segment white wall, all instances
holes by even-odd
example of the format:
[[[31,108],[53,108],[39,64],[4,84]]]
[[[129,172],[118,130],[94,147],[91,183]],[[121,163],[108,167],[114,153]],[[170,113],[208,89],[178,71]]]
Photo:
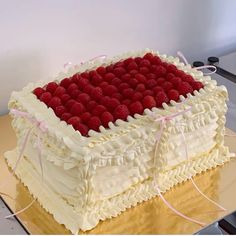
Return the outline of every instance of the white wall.
[[[45,0],[38,1],[33,0],[0,0],[0,114],[7,113],[7,101],[12,90],[19,90],[29,82],[43,79],[56,74],[63,69],[63,64],[69,61],[76,63],[93,57],[100,54],[114,55],[131,50],[136,50],[148,47],[164,53],[175,55],[177,50],[182,50],[189,60],[204,59],[209,55],[221,55],[236,49],[236,16],[235,12],[236,6],[236,1],[232,0],[125,0]]]

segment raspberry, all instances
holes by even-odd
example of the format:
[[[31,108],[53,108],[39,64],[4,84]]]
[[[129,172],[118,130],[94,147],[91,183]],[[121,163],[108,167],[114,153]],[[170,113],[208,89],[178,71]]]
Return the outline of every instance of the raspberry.
[[[153,92],[156,94],[161,91],[164,91],[162,87],[158,86],[157,86],[153,88]]]
[[[81,114],[82,112],[83,114],[84,108],[84,107],[82,103],[76,102],[71,106],[70,111],[70,113],[73,115],[77,116]]]
[[[182,80],[182,79],[178,77],[173,77],[175,78],[171,78],[170,81],[174,86],[176,88],[181,84]]]
[[[77,84],[78,82],[81,78],[79,74],[77,73],[73,75],[70,81],[71,84],[72,82]],[[66,87],[67,88],[69,85]]]
[[[130,105],[131,101],[130,99],[124,99],[122,102],[122,104],[127,106],[128,107]]]
[[[156,106],[156,102],[153,96],[148,95],[144,97],[142,101],[143,108],[146,109],[146,108],[150,109]]]
[[[170,82],[167,81],[163,83],[162,86],[162,87],[166,92],[173,88],[173,84]]]
[[[80,118],[76,116],[73,116],[67,120],[67,124],[70,125],[72,125],[75,129],[76,127],[80,122],[82,120]]]
[[[129,63],[127,67],[128,72],[129,71],[133,70],[137,70],[138,68],[138,66],[136,62],[134,61],[130,63]]]
[[[187,95],[185,94],[192,93],[193,92],[193,88],[191,86],[188,82],[183,82],[178,86],[178,90],[181,95]]]
[[[143,106],[141,102],[137,101],[132,103],[129,105],[129,109],[132,116],[133,115],[137,113],[140,114],[142,114],[144,109],[143,110]]]
[[[114,78],[111,82],[111,84],[117,87],[122,83],[122,80],[118,78]]]
[[[165,69],[169,66],[167,65],[171,65],[170,64],[166,62],[162,62],[161,64]]]
[[[68,94],[71,94],[72,91],[76,89],[78,89],[78,88],[77,84],[73,83],[69,85],[67,89]]]
[[[137,57],[133,59],[135,60],[134,61],[139,65],[142,60],[142,58],[141,57]]]
[[[112,72],[114,67],[114,65],[110,64],[112,65],[107,66],[106,69],[107,72]]]
[[[89,74],[86,72],[84,72],[79,75],[82,77],[88,79],[89,78]]]
[[[108,83],[104,81],[105,82],[100,83],[99,86],[102,90],[102,92],[105,88],[106,87],[108,86]]]
[[[61,120],[66,121],[67,122],[70,117],[71,119],[72,115],[69,113],[63,113],[61,116]]]
[[[66,112],[66,110],[65,106],[64,106],[60,105],[62,106],[57,106],[54,111],[57,116],[60,117],[62,117],[60,116]]]
[[[93,116],[93,118],[92,116],[88,122],[88,126],[90,130],[91,129],[97,131],[98,131],[101,124],[101,122],[99,118],[95,116]]]
[[[173,89],[169,90],[167,94],[170,101],[171,100],[178,101],[179,99],[179,92],[177,90]]]
[[[191,84],[193,81],[194,83],[194,80],[192,76],[190,75],[186,75],[182,77],[182,80]]]
[[[105,127],[108,127],[108,123],[110,122],[114,122],[114,118],[111,113],[106,111],[107,112],[102,113],[101,118],[102,125]]]
[[[37,88],[35,88],[33,92],[37,97],[37,98],[41,98],[40,97],[45,91],[43,88],[39,87]]]
[[[52,95],[54,93],[58,86],[59,85],[55,82],[52,82],[48,83],[46,87],[46,91],[50,92]]]
[[[140,62],[139,66],[142,67],[150,67],[151,65],[150,61],[146,59],[144,59]]]
[[[135,92],[132,97],[132,101],[141,101],[142,97],[143,99],[143,94],[140,92]]]
[[[114,93],[118,92],[117,91],[117,88],[116,87],[112,85],[108,85],[104,90],[104,94],[110,96]]]
[[[152,65],[150,71],[153,73],[155,73],[156,69],[157,71],[158,65]]]
[[[114,64],[114,69],[118,67],[124,67],[124,62],[123,61],[119,61]]]
[[[91,95],[91,96],[93,99],[98,100],[102,97],[103,93],[102,89],[99,87],[97,87],[93,89]]]
[[[64,87],[60,86],[58,86],[53,94],[54,96],[58,96],[59,97],[66,93],[66,89]]]
[[[106,107],[102,105],[98,105],[91,111],[94,116],[100,116],[100,114],[102,114],[105,110],[106,112]]]
[[[155,56],[151,53],[149,52],[147,53],[142,57],[147,60],[150,60]]]
[[[156,80],[156,81],[158,85],[162,86],[162,85],[166,80],[163,78],[161,77]]]
[[[77,89],[76,89],[72,91],[70,95],[71,95],[72,98],[76,99],[80,93],[81,92]]]
[[[112,98],[110,99],[109,99],[105,105],[110,111],[112,111],[119,105],[120,105],[119,99],[118,101],[116,98]]]
[[[169,100],[165,92],[161,91],[162,92],[157,93],[156,98],[155,96],[157,107],[162,107],[162,103],[168,103],[169,101]]]
[[[126,120],[129,114],[130,114],[129,110],[126,105],[119,105],[119,107],[118,105],[114,111],[114,115],[113,113],[115,120],[118,119]]]
[[[91,118],[91,114],[88,112],[84,112],[86,113],[83,113],[80,117],[83,123],[87,123],[90,118]]]
[[[133,78],[131,79],[130,79],[129,83],[132,88],[136,88],[137,84],[138,84],[138,80]]]
[[[145,85],[141,83],[137,85],[136,90],[137,91],[141,92],[145,90],[146,90]]]
[[[94,75],[91,80],[91,83],[96,86],[98,86],[102,81],[103,83],[103,80],[101,76],[99,75]]]
[[[116,76],[120,77],[122,75],[126,73],[126,70],[122,67],[118,67],[114,69],[113,72]]]
[[[154,73],[150,73],[145,76],[149,79],[153,79],[156,80],[157,78],[157,77]]]
[[[82,93],[78,95],[77,100],[78,101],[84,104],[87,104],[90,100],[90,96],[89,95],[85,93]]]
[[[123,61],[125,63],[123,64],[127,66],[131,63],[134,62],[134,59],[132,58],[128,58]]]
[[[176,76],[182,78],[186,75],[183,71],[177,69],[175,73]]]
[[[164,76],[166,73],[166,68],[160,65],[158,66],[157,67],[155,71],[155,74],[159,77]]]
[[[98,74],[95,70],[91,70],[90,72],[89,70],[89,76],[90,80],[93,76],[99,75]]]
[[[129,73],[131,77],[134,77],[137,73],[138,75],[138,70],[131,70]]]
[[[178,70],[176,66],[172,64],[168,64],[166,68],[168,72],[172,73],[176,73],[177,69]]]
[[[64,94],[61,96],[61,100],[64,105],[70,98],[71,98],[68,94]]]
[[[160,65],[162,63],[161,59],[157,56],[152,57],[149,61],[150,61],[152,65]]]
[[[88,94],[92,93],[92,92],[94,88],[95,87],[89,84],[86,86],[85,86],[83,90],[85,94],[86,93]]]
[[[40,101],[41,101],[48,105],[48,104],[50,101],[52,97],[51,93],[49,92],[45,92],[43,93],[42,93],[40,97]]]
[[[80,132],[82,136],[87,136],[89,128],[88,130],[88,127],[86,125],[79,123],[79,124],[75,126],[75,129],[79,131]]]
[[[204,87],[202,83],[198,81],[194,81],[191,83],[193,90],[199,90]]]
[[[101,75],[107,74],[106,73],[106,68],[102,66],[99,67],[95,70]]]
[[[131,76],[129,73],[127,73],[123,75],[122,74],[121,78],[124,82],[128,82],[130,80]]]
[[[77,84],[80,90],[82,90],[86,87],[85,86],[89,84],[89,81],[88,80],[84,78],[80,78],[77,82]],[[71,86],[70,84],[69,88]]]
[[[132,96],[134,92],[135,91],[131,88],[126,88],[128,89],[124,89],[122,92],[122,93],[124,97],[124,98],[128,98],[132,97]]]
[[[97,104],[95,101],[89,101],[86,107],[88,111],[92,112],[91,111],[94,109],[95,106],[96,108]]]
[[[148,74],[149,72],[149,68],[145,67],[140,67],[139,70],[140,73],[144,75]]]
[[[99,102],[101,104],[105,106],[106,106],[110,99],[110,97],[109,96],[105,96],[101,98]]]
[[[58,97],[53,97],[50,101],[48,105],[50,106],[48,107],[51,107],[53,109],[57,108],[56,107],[61,105],[61,99]]]
[[[67,87],[71,84],[71,80],[69,78],[65,78],[60,82],[60,86],[64,87],[65,88],[69,88]]]
[[[168,73],[166,76],[166,80],[170,81],[171,79],[175,77],[176,76],[172,73]]]
[[[73,105],[77,102],[73,99],[69,99],[66,103],[65,105],[68,110],[70,110],[72,106]]]
[[[115,78],[115,75],[114,74],[110,72],[110,73],[105,74],[104,79],[104,80],[109,81],[110,81]]]
[[[154,94],[155,93],[151,90],[145,90],[143,93],[143,95],[144,97],[148,95],[153,96]]]
[[[147,88],[152,88],[156,86],[157,85],[157,81],[155,79],[151,79],[149,80],[148,80],[146,84]]]
[[[140,83],[145,83],[147,79],[146,78],[145,76],[139,73],[135,75],[135,77],[138,81]]]
[[[124,89],[129,88],[129,84],[125,83],[121,83],[118,88],[120,90],[118,91],[123,91]]]
[[[123,97],[120,93],[114,93],[112,96],[112,98],[115,98],[120,101],[124,98]]]

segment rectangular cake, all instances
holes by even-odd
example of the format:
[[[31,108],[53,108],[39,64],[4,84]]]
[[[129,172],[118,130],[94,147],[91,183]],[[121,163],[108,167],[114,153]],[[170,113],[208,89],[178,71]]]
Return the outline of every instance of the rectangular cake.
[[[103,60],[99,59],[86,62],[80,65],[71,67],[66,73],[61,73],[55,78],[50,79],[50,83],[43,81],[28,84],[22,91],[12,93],[9,103],[9,108],[13,114],[12,124],[17,136],[17,146],[15,150],[7,152],[5,156],[9,166],[13,168],[18,158],[21,148],[24,144],[23,156],[15,170],[16,175],[45,209],[52,214],[56,221],[62,224],[74,234],[94,228],[99,221],[114,217],[129,208],[158,195],[158,187],[163,193],[175,185],[184,181],[201,172],[222,164],[231,158],[228,148],[224,146],[225,114],[227,110],[226,102],[228,95],[225,86],[217,86],[216,82],[196,69],[180,62],[179,58],[169,57],[147,49],[139,52],[125,54],[121,56]],[[42,167],[38,158],[40,152]]]

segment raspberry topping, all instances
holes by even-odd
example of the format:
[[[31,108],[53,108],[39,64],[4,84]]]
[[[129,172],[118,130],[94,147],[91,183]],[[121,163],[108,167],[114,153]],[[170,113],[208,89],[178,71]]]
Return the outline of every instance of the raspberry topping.
[[[106,111],[102,113],[101,118],[102,125],[105,127],[108,127],[108,123],[110,122],[114,122],[114,118],[112,114],[109,112]]]
[[[115,119],[119,119],[126,120],[129,114],[130,114],[129,110],[126,105],[120,105],[115,108],[117,109],[115,109],[113,114],[114,114]]]
[[[95,116],[91,117],[92,118],[88,121],[88,125],[89,129],[96,130],[94,131],[98,131],[100,126],[101,126],[101,122],[99,118]]]
[[[156,106],[156,102],[153,96],[148,95],[144,97],[142,101],[143,107],[145,110],[146,108],[150,109]]]
[[[37,98],[41,98],[40,97],[45,91],[43,88],[39,87],[37,88],[35,88],[33,92],[37,97]]]

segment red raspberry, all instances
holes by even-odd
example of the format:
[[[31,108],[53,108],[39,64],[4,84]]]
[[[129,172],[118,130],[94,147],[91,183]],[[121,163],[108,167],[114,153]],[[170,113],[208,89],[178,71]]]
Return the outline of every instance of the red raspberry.
[[[88,134],[89,129],[88,128],[86,125],[79,123],[79,124],[75,126],[75,129],[79,131],[80,132],[82,136],[87,136]]]
[[[138,101],[134,102],[129,105],[129,109],[132,116],[133,115],[137,113],[140,114],[142,114],[144,109],[142,103]]]
[[[125,105],[119,105],[119,107],[118,105],[114,111],[114,115],[113,113],[115,120],[119,119],[126,120],[128,116],[130,113],[128,107]]]
[[[185,94],[192,93],[193,92],[193,88],[191,86],[188,82],[183,82],[178,86],[178,90],[181,95],[187,95]]]
[[[77,96],[77,101],[82,102],[80,103],[87,104],[90,100],[90,96],[89,95],[85,93],[82,93]]]
[[[58,86],[59,85],[55,82],[52,82],[48,83],[46,87],[46,91],[50,92],[52,95],[54,93]]]
[[[107,66],[106,68],[107,74],[109,72],[113,72],[114,66],[115,65],[110,64],[112,65]]]
[[[175,78],[171,78],[170,81],[174,86],[175,88],[179,88],[177,87],[182,83],[182,79],[178,77],[173,77]]]
[[[66,89],[64,87],[60,86],[58,86],[53,94],[55,96],[61,97],[62,95],[66,93]]]
[[[172,64],[168,64],[166,68],[168,72],[172,73],[176,73],[177,69],[177,67],[176,66]]]
[[[50,101],[52,97],[51,93],[49,92],[45,92],[43,93],[42,93],[40,97],[40,101],[41,101],[48,105],[48,104]]]
[[[102,66],[99,67],[95,70],[101,75],[107,74],[106,73],[106,68]]]
[[[163,91],[164,92],[160,91],[162,92],[157,93],[156,98],[155,96],[157,107],[162,107],[162,103],[168,103],[169,101],[169,100],[165,92]]]
[[[112,96],[112,98],[115,98],[120,101],[123,99],[123,95],[122,97],[121,93],[114,93]]]
[[[138,66],[136,62],[134,61],[130,63],[129,63],[127,67],[128,72],[129,71],[133,70],[137,70],[138,68]]]
[[[71,94],[72,91],[78,89],[78,88],[77,84],[73,83],[69,85],[67,89],[68,94]]]
[[[154,56],[153,54],[149,52],[150,53],[147,53],[142,57],[147,60],[151,60]]]
[[[143,93],[143,97],[147,96],[148,95],[153,96],[154,94],[155,93],[151,90],[145,90]]]
[[[167,81],[165,82],[161,85],[162,87],[166,92],[172,89],[173,88],[173,84],[170,82]]]
[[[143,97],[143,94],[140,92],[135,92],[132,97],[132,101],[141,101]]]
[[[94,88],[95,87],[89,84],[88,85],[84,87],[83,91],[85,92],[83,93],[91,94]]]
[[[104,94],[110,96],[115,93],[117,92],[117,88],[116,87],[112,85],[108,85],[104,90]]]
[[[124,62],[123,61],[119,61],[114,64],[114,69],[118,67],[124,67]]]
[[[129,84],[125,83],[121,83],[118,88],[120,90],[118,91],[123,91],[124,89],[129,88]]]
[[[140,62],[139,66],[142,67],[150,67],[151,65],[150,61],[146,59],[144,59]]]
[[[91,70],[90,72],[89,70],[89,76],[90,80],[93,76],[99,75],[98,74],[95,70]]]
[[[163,78],[161,77],[156,80],[156,81],[158,85],[162,86],[162,85],[166,80]]]
[[[61,116],[61,120],[66,121],[67,122],[70,117],[71,119],[72,115],[69,113],[63,113]]]
[[[125,99],[122,101],[122,105],[126,105],[127,107],[131,104],[131,100],[129,99]]]
[[[139,70],[140,73],[144,75],[148,74],[149,72],[149,68],[145,67],[140,67]]]
[[[83,113],[80,117],[82,121],[82,122],[86,124],[89,120],[91,118],[91,114],[88,112]]]
[[[114,118],[111,113],[106,111],[107,112],[102,113],[101,118],[102,125],[105,127],[108,127],[108,123],[110,122],[114,122]]]
[[[72,109],[70,108],[77,102],[73,99],[69,99],[66,103],[65,105],[68,110]]]
[[[154,56],[154,57],[150,59],[151,64],[154,65],[159,65],[163,62],[161,60],[158,56]]]
[[[131,78],[132,77],[134,77],[137,73],[138,75],[138,70],[131,70],[129,73]]]
[[[172,73],[168,73],[166,76],[166,80],[170,81],[170,80],[174,78],[176,76]]]
[[[60,116],[66,112],[66,110],[65,106],[64,106],[60,105],[62,106],[57,106],[54,111],[57,116],[60,117],[62,117]]]
[[[90,111],[91,112],[97,105],[98,104],[94,101],[89,101],[86,107],[88,111]]]
[[[124,82],[128,82],[130,80],[131,76],[129,73],[127,73],[123,75],[122,74],[121,78]]]
[[[61,100],[64,105],[70,98],[71,98],[68,94],[64,94],[61,96]]]
[[[110,81],[115,78],[115,75],[114,74],[110,72],[110,73],[105,74],[104,79],[105,80],[109,82]]]
[[[143,107],[145,110],[146,108],[150,109],[156,106],[156,102],[153,96],[148,95],[144,97],[142,101]]]
[[[88,79],[89,77],[89,73],[88,72],[84,72],[79,75],[82,77]]]
[[[112,98],[110,99],[109,99],[105,105],[110,111],[112,111],[119,105],[120,105],[119,99],[118,101],[116,98]]]
[[[100,114],[102,114],[105,110],[106,112],[106,107],[102,105],[98,105],[91,111],[94,116],[100,116]]]
[[[152,65],[150,71],[153,73],[155,73],[158,67],[158,65]]]
[[[126,73],[126,72],[125,68],[121,67],[118,67],[114,69],[113,72],[117,77],[119,77]]]
[[[177,71],[176,69],[175,75],[178,77],[183,78],[186,74],[182,71],[178,69]]]
[[[134,90],[131,88],[126,88],[128,89],[124,89],[122,92],[124,98],[128,98],[132,97],[133,93],[134,95]]]
[[[70,81],[70,83],[76,83],[76,85],[81,78],[81,76],[77,73],[73,75]],[[69,85],[66,87],[67,88]],[[61,86],[62,86],[62,85],[61,84]],[[63,85],[63,87],[64,87],[64,86]]]
[[[186,75],[182,77],[182,80],[191,84],[193,81],[194,83],[194,80],[192,76],[190,75]]]
[[[202,83],[198,81],[194,81],[191,83],[193,90],[199,90],[204,87]]]
[[[157,85],[157,81],[155,79],[151,79],[149,80],[148,80],[146,84],[147,88],[152,88],[156,86]]]
[[[56,107],[61,105],[61,99],[58,97],[52,97],[52,98],[49,103],[49,105],[48,103],[49,107],[51,107],[53,109],[57,108]]]
[[[80,90],[83,90],[89,83],[88,79],[82,78],[80,78],[77,82],[77,84]],[[70,84],[69,88],[71,86]]]
[[[167,70],[166,69],[166,68],[160,65],[158,66],[157,67],[155,71],[155,74],[159,77],[164,76],[165,75]]]
[[[103,93],[102,89],[99,87],[95,87],[97,88],[94,88],[90,96],[94,99],[97,100],[98,100],[102,97]]]
[[[37,97],[37,98],[41,98],[39,97],[46,91],[42,88],[40,87],[36,87],[38,88],[35,88],[33,92]]]
[[[122,80],[118,78],[114,78],[111,82],[111,84],[117,87],[122,83]]]
[[[141,57],[137,57],[133,59],[135,60],[134,61],[139,65],[142,60],[142,58]]]
[[[101,104],[105,106],[106,106],[110,99],[110,97],[109,96],[105,96],[101,98],[99,102]]]
[[[146,78],[145,76],[139,73],[135,75],[135,77],[138,81],[140,83],[145,83],[147,79]]]
[[[105,82],[100,83],[99,86],[102,90],[103,91],[109,84],[108,83],[104,81]]]
[[[71,80],[69,78],[65,78],[60,82],[60,86],[64,87],[65,88],[69,88],[67,87],[71,84]]]
[[[161,91],[164,91],[162,87],[158,86],[157,86],[153,88],[153,92],[156,94]]]
[[[131,63],[134,62],[134,59],[132,58],[128,58],[123,61],[125,63],[123,64],[127,66]]]
[[[179,99],[179,92],[177,90],[173,89],[169,90],[167,94],[170,101],[171,100],[178,101]]]
[[[70,125],[72,125],[75,129],[76,127],[80,122],[82,120],[80,118],[76,116],[73,116],[67,120],[67,124]]]
[[[162,62],[161,65],[165,68],[169,67],[168,66],[169,64],[170,66],[170,64],[166,62]]]
[[[96,130],[94,131],[99,131],[99,128],[101,124],[101,122],[99,118],[95,116],[91,117],[92,118],[88,121],[88,125],[89,129]]]
[[[129,83],[132,88],[136,88],[136,87],[138,84],[138,80],[133,78],[131,79],[130,79]]]
[[[149,75],[148,73],[146,77],[149,79],[151,79],[156,80],[157,78],[157,76],[153,73],[149,73]]]
[[[94,75],[91,80],[91,83],[96,86],[98,86],[102,81],[103,83],[103,80],[101,76],[99,75]]]
[[[70,113],[73,115],[77,116],[81,114],[85,110],[83,104],[78,102],[75,102],[71,107],[70,109]]]
[[[146,90],[146,88],[144,84],[141,83],[137,85],[136,90],[137,91],[142,92]]]

